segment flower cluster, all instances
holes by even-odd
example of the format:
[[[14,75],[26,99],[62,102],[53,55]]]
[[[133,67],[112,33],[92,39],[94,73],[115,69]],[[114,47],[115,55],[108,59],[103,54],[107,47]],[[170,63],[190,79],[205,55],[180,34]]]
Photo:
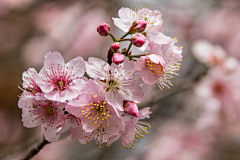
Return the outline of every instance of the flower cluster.
[[[65,63],[62,55],[58,52],[48,52],[45,56],[44,65],[38,74],[35,69],[30,68],[22,74],[23,83],[21,88],[23,92],[20,98],[18,105],[22,110],[22,117],[23,125],[28,128],[41,126],[43,132],[46,140],[50,142],[57,141],[62,133],[71,128],[70,133],[72,139],[76,139],[83,144],[87,144],[94,138],[101,149],[102,143],[106,143],[107,147],[120,138],[124,147],[131,148],[134,146],[133,142],[140,137],[144,138],[144,133],[148,134],[147,130],[150,124],[141,120],[150,117],[151,112],[149,107],[139,110],[137,104],[143,102],[151,90],[151,86],[156,83],[162,90],[172,84],[170,81],[180,68],[182,57],[182,47],[175,46],[177,39],[168,37],[163,34],[163,23],[160,12],[145,8],[132,10],[128,8],[121,8],[119,11],[119,18],[113,18],[115,25],[127,33],[120,38],[115,38],[110,32],[110,25],[103,22],[97,27],[97,32],[102,36],[110,36],[113,41],[107,55],[107,61],[90,56],[87,62],[80,56]],[[130,51],[132,44],[137,47],[142,51],[148,49],[150,53],[137,55]],[[124,41],[130,41],[128,48],[121,48],[120,43]],[[132,37],[124,39],[128,36]]]
[[[197,41],[193,47],[193,53],[195,57],[209,67],[209,71],[194,88],[195,94],[205,100],[203,102],[202,112],[197,122],[198,128],[203,129],[210,129],[216,134],[221,135],[230,130],[232,135],[234,135],[239,126],[240,119],[239,116],[240,111],[239,106],[240,102],[239,99],[240,93],[238,80],[240,69],[239,61],[234,57],[228,56],[226,51],[221,47],[217,45],[214,45],[206,41]],[[200,46],[203,50],[197,51]],[[225,129],[229,127],[231,129]],[[237,131],[237,136],[239,133]],[[205,52],[207,53],[200,53]]]

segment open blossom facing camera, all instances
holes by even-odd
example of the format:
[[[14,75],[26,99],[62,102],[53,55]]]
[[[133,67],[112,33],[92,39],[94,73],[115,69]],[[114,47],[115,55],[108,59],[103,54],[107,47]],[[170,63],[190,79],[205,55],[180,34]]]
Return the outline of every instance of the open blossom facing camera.
[[[22,109],[22,117],[23,125],[28,128],[40,126],[43,132],[45,140],[49,142],[53,142],[59,139],[60,135],[70,129],[69,135],[83,144],[87,144],[94,138],[100,149],[104,142],[108,148],[115,141],[121,138],[122,144],[124,148],[132,148],[136,139],[140,137],[144,138],[144,133],[148,135],[147,129],[151,127],[149,123],[141,120],[149,117],[151,113],[149,106],[139,110],[137,103],[143,102],[149,94],[154,83],[157,83],[162,90],[172,84],[171,80],[176,73],[180,68],[180,61],[182,61],[182,48],[175,46],[176,39],[172,39],[163,34],[163,23],[160,11],[143,8],[134,10],[127,8],[121,8],[119,11],[119,18],[113,18],[114,24],[127,33],[120,38],[116,38],[110,32],[110,25],[103,21],[97,28],[97,32],[102,36],[109,36],[113,41],[107,53],[107,61],[94,57],[89,57],[87,62],[79,56],[65,63],[64,59],[60,53],[55,51],[46,53],[43,67],[39,73],[35,69],[31,68],[24,72],[22,76],[23,83],[21,88],[23,91],[18,103],[19,108]],[[133,47],[139,47],[139,52],[147,49],[151,52],[147,54],[136,54],[129,50]],[[122,41],[129,42],[128,46],[119,45]],[[131,38],[125,39],[129,34]],[[84,74],[87,74],[85,78]]]
[[[21,108],[23,113],[22,116],[23,125],[28,128],[36,127],[37,126],[41,126],[41,128],[45,137],[45,139],[51,142],[57,141],[60,136],[61,135],[57,135],[57,129],[56,131],[57,123],[58,125],[60,119],[64,117],[64,112],[63,114],[62,109],[67,105],[63,103],[46,100],[35,100],[34,98],[30,98],[28,99],[20,99],[18,104],[20,109]]]
[[[82,126],[72,130],[71,133],[73,139],[77,139],[86,140],[88,143],[94,136],[97,141],[101,143],[105,142],[113,135],[118,135],[120,131],[124,131],[124,123],[122,118],[119,114],[117,110],[105,99],[105,95],[102,86],[98,85],[98,83],[90,79],[86,87],[86,93],[80,94],[81,99],[73,101],[67,105],[66,110],[70,113],[81,119]],[[82,133],[80,136],[78,132]]]
[[[85,71],[85,64],[83,58],[81,57],[80,56],[72,60],[65,64],[64,60],[62,56],[59,52],[49,52],[45,55],[44,66],[40,73],[43,79],[39,85],[41,89],[44,93],[44,96],[48,99],[56,101],[64,102],[67,100],[72,100],[72,99],[77,97],[78,93],[78,92],[85,83],[85,81],[81,79],[80,78],[84,75]]]
[[[86,71],[90,77],[97,79],[99,79],[99,85],[101,85],[104,87],[104,91],[106,94],[106,99],[111,103],[119,110],[123,111],[123,99],[131,100],[132,101],[141,102],[143,95],[144,95],[140,86],[132,77],[135,70],[134,69],[134,61],[130,61],[126,57],[123,63],[118,65],[114,64],[111,64],[111,66],[107,63],[100,59],[96,58],[90,57],[88,61],[87,63],[86,61]]]

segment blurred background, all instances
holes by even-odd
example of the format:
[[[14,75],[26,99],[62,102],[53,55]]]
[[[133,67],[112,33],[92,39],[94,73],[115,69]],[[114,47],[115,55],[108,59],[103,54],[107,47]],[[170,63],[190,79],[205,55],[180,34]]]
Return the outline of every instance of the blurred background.
[[[33,159],[38,160],[90,159],[107,160],[117,159],[126,160],[240,160],[240,154],[240,69],[239,65],[240,51],[240,0],[150,0],[146,1],[142,0],[58,0],[0,0],[0,159],[20,159],[42,140],[42,132],[40,127],[28,129],[23,127],[21,120],[21,110],[17,107],[18,95],[22,92],[17,86],[21,83],[22,73],[31,67],[39,71],[43,65],[44,55],[49,51],[59,51],[64,57],[66,62],[77,56],[82,56],[86,61],[91,55],[105,60],[111,41],[109,37],[102,37],[95,31],[99,23],[104,22],[111,24],[111,33],[117,37],[123,36],[123,32],[113,25],[112,17],[118,17],[118,10],[122,7],[128,7],[137,5],[149,7],[154,10],[159,10],[163,16],[165,35],[178,38],[177,46],[183,46],[183,56],[182,67],[179,72],[180,76],[173,79],[174,86],[169,90],[162,91],[156,86],[144,103],[140,104],[138,108],[151,107],[153,112],[148,120],[153,128],[149,129],[149,134],[135,142],[133,149],[123,149],[120,141],[113,143],[110,148],[103,147],[100,151],[93,141],[87,145],[82,145],[77,141],[72,141],[65,132],[58,141],[48,145]],[[137,49],[133,49],[133,53],[139,54]]]

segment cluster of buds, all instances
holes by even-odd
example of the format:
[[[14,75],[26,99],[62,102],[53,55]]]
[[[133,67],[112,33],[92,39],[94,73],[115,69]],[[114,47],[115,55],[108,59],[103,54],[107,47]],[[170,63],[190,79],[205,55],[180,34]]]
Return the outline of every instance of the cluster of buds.
[[[110,32],[110,25],[103,22],[97,28],[97,32],[102,36],[110,36],[113,41],[108,52],[108,61],[93,57],[90,57],[87,62],[80,56],[65,63],[62,55],[58,52],[48,52],[45,56],[44,65],[39,74],[35,69],[31,68],[24,72],[22,77],[23,83],[21,88],[23,92],[20,98],[18,105],[22,110],[22,119],[24,127],[30,127],[41,126],[43,132],[46,140],[50,142],[57,141],[61,133],[66,131],[71,127],[70,134],[73,139],[78,139],[80,143],[87,144],[94,138],[101,149],[102,144],[106,143],[107,147],[120,138],[121,138],[123,147],[132,148],[134,142],[140,136],[144,138],[144,133],[148,134],[149,123],[142,121],[142,119],[148,118],[151,113],[150,106],[139,110],[137,104],[143,102],[146,98],[151,90],[152,85],[156,83],[163,89],[172,85],[170,81],[180,68],[180,63],[182,56],[182,48],[174,46],[176,40],[165,36],[162,32],[162,21],[160,12],[144,8],[138,11],[127,8],[121,8],[119,11],[120,18],[113,18],[115,25],[127,33],[120,38],[115,38]],[[142,51],[149,47],[151,53],[145,54],[134,54],[130,51],[132,44]],[[129,47],[121,48],[120,43],[124,41],[130,41]],[[129,19],[124,14],[136,15]],[[89,79],[84,76],[85,72],[90,77]],[[124,38],[131,35],[131,38]]]

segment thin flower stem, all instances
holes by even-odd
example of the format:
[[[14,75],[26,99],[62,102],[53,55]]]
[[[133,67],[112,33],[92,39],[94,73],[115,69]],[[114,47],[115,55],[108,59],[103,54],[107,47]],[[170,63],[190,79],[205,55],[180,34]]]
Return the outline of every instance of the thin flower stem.
[[[142,54],[138,55],[130,55],[127,57],[134,58],[140,58],[142,56],[146,56],[146,54]]]
[[[122,39],[118,40],[118,42],[127,41],[131,41],[131,39]]]
[[[109,34],[111,37],[114,43],[115,41],[116,43],[116,40],[114,36],[110,33]]]
[[[129,32],[128,32],[119,39],[122,39],[129,35]]]
[[[50,143],[51,142],[46,141],[44,137],[42,141],[38,146],[37,146],[34,148],[23,158],[20,160],[29,160],[30,159],[37,154],[38,154],[39,151],[46,145]]]
[[[132,43],[131,41],[126,52],[128,54],[129,51],[132,45]]]

